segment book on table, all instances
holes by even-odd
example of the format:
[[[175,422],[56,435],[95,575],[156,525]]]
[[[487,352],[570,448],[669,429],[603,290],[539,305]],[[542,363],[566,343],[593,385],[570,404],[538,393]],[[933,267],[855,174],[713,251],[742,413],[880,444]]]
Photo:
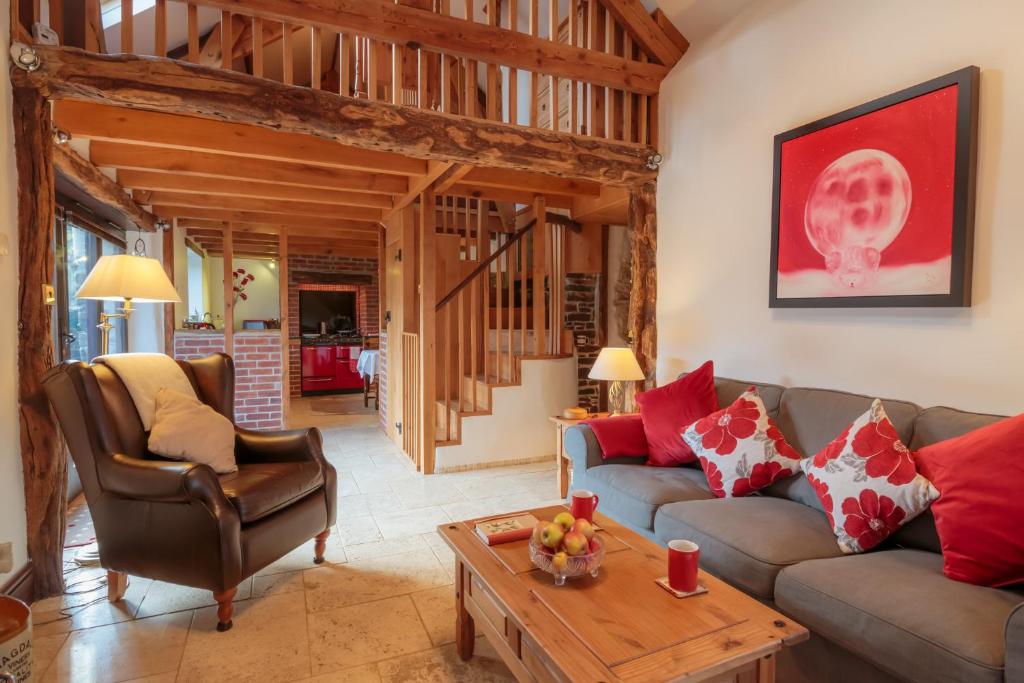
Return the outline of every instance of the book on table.
[[[489,519],[476,523],[475,528],[477,534],[483,542],[490,546],[529,538],[538,522],[537,518],[530,514],[521,514]]]

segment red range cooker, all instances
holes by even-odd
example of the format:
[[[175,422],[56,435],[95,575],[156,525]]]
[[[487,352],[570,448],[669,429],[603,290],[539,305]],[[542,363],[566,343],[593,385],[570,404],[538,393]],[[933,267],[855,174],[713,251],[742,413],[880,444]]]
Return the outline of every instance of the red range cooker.
[[[314,392],[350,389],[362,389],[363,382],[357,371],[357,363],[361,350],[361,346],[325,345],[311,345],[301,347],[301,372],[303,392]]]

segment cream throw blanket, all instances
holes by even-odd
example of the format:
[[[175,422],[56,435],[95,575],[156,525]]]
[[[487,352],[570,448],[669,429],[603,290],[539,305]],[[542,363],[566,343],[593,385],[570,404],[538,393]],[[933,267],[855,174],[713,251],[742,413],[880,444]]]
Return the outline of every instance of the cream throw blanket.
[[[154,418],[157,392],[162,388],[167,388],[190,397],[197,397],[191,384],[184,372],[174,359],[164,354],[154,353],[125,353],[102,356],[93,361],[108,366],[115,372],[125,385],[137,409],[145,431],[151,431]]]

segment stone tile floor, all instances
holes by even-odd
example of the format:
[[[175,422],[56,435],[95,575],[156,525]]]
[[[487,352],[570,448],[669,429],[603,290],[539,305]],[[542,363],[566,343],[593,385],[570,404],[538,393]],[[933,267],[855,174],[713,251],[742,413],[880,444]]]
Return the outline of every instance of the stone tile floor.
[[[107,603],[103,570],[76,568],[67,552],[69,594],[33,604],[36,681],[168,683],[174,681],[509,681],[513,677],[492,648],[479,638],[474,659],[464,664],[454,652],[453,556],[434,530],[439,523],[558,502],[553,462],[423,477],[379,429],[377,415],[320,415],[307,404],[297,410],[297,421],[321,426],[327,456],[339,472],[339,512],[323,565],[313,566],[311,542],[275,562],[239,587],[232,631],[217,634],[213,596],[204,591],[133,577],[123,602]]]

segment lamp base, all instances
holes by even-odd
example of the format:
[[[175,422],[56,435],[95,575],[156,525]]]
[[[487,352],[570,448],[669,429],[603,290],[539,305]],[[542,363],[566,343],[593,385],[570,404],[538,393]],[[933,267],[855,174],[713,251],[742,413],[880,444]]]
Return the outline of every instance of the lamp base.
[[[610,382],[609,391],[609,406],[612,416],[617,416],[622,414],[624,409],[625,393],[625,383],[619,380],[614,380]]]

